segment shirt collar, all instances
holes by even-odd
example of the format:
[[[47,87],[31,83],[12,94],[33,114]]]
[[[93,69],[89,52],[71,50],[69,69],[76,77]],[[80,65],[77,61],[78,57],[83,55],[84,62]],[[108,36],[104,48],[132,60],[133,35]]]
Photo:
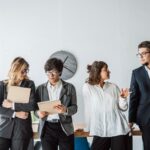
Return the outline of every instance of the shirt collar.
[[[104,84],[102,88],[98,83],[96,86],[101,88],[102,89],[106,89],[108,84],[108,82],[106,80]]]
[[[62,83],[62,81],[60,79],[54,86],[50,84],[52,83],[48,82],[48,86],[52,88],[57,87],[59,87]]]
[[[150,72],[150,69],[146,66],[144,66],[147,72]]]

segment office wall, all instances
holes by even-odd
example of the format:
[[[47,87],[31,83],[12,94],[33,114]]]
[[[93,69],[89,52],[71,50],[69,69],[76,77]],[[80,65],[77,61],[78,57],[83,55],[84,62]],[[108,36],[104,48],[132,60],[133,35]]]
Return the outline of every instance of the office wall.
[[[74,122],[78,123],[82,123],[84,119],[83,112],[84,109],[83,104],[82,93],[81,93],[84,82],[87,77],[86,68],[87,64],[91,64],[95,60],[102,60],[107,62],[111,71],[111,81],[118,84],[121,87],[129,87],[130,79],[132,70],[140,65],[135,55],[137,52],[137,44],[142,41],[150,39],[149,29],[150,23],[149,17],[150,11],[149,7],[150,2],[146,0],[126,0],[122,1],[118,0],[4,0],[6,1],[0,0],[0,80],[7,78],[7,73],[12,59],[17,56],[22,56],[26,58],[30,64],[30,71],[29,75],[35,82],[38,85],[45,81],[46,77],[43,68],[44,63],[53,52],[60,50],[66,50],[74,54],[78,62],[78,68],[75,76],[67,81],[73,83],[77,90],[79,111],[74,117]],[[141,141],[136,137],[134,141],[134,146],[136,150],[141,150]]]

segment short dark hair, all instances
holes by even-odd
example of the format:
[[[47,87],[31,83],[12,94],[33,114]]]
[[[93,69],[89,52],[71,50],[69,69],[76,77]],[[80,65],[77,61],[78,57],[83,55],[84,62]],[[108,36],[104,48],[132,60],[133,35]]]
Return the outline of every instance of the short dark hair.
[[[150,52],[150,41],[145,41],[141,42],[138,46],[138,50],[140,48],[147,48]]]
[[[101,61],[95,61],[91,64],[93,65],[88,65],[87,68],[89,75],[89,76],[86,82],[87,82],[92,85],[94,85],[99,84],[99,83],[101,79],[100,78],[100,74],[102,70],[103,66],[104,67],[108,68],[108,66],[105,62]]]
[[[44,67],[45,71],[46,72],[54,69],[57,70],[61,75],[63,68],[63,64],[62,60],[61,60],[57,58],[49,58],[46,62]]]

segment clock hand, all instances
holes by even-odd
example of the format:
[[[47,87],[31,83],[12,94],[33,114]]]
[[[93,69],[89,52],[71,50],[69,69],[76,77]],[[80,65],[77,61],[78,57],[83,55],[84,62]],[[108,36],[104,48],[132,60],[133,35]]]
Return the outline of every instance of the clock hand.
[[[67,56],[63,62],[64,63],[65,63],[69,56]]]
[[[73,71],[68,68],[69,67],[64,66],[64,68],[68,70],[73,73],[75,73]]]

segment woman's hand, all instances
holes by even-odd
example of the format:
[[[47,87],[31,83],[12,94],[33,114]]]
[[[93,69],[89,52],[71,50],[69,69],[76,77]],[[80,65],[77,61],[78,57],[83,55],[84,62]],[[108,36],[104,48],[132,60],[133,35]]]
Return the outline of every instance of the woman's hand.
[[[15,112],[15,116],[18,118],[23,119],[27,119],[29,114],[30,113],[21,111],[19,112]]]
[[[12,108],[13,104],[10,100],[6,99],[5,99],[2,104],[3,107],[8,108]]]
[[[47,112],[41,111],[37,111],[37,113],[40,119],[41,117],[41,119],[47,116],[49,114]]]
[[[131,123],[128,123],[130,129],[134,129],[133,124],[134,126],[134,122],[129,122]]]
[[[59,113],[66,113],[67,112],[67,108],[63,105],[62,104],[60,105],[55,106],[55,108],[58,112]]]
[[[129,94],[129,89],[125,88],[126,89],[121,89],[120,96],[123,98],[127,98]]]

